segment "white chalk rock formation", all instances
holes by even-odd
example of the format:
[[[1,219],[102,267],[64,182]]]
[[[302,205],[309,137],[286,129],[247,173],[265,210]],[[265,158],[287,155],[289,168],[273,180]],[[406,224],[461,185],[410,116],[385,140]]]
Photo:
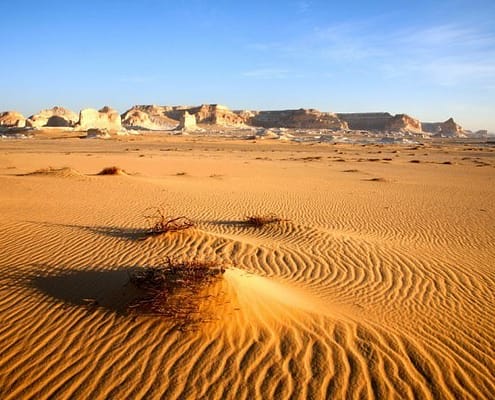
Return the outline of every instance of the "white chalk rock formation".
[[[33,127],[37,128],[42,127],[73,127],[77,123],[78,119],[78,115],[74,112],[62,107],[56,106],[51,109],[46,109],[41,111],[37,114],[31,116],[27,119],[26,124],[29,127]]]
[[[109,107],[104,107],[100,110],[90,109],[85,109],[80,111],[79,118],[76,128],[80,130],[99,129],[105,129],[111,132],[118,132],[122,130],[121,117],[117,111]]]
[[[190,114],[186,111],[185,110],[181,117],[180,122],[178,129],[185,131],[189,131],[197,129],[196,118],[195,116]]]
[[[20,128],[25,126],[25,122],[26,120],[24,116],[20,113],[16,111],[6,111],[4,112],[0,112],[0,125],[1,127],[10,128],[16,127]]]
[[[166,115],[167,111],[167,107],[153,106],[134,106],[122,114],[122,125],[127,128],[141,130],[168,130],[176,128],[179,123],[179,116],[176,120],[171,118]]]

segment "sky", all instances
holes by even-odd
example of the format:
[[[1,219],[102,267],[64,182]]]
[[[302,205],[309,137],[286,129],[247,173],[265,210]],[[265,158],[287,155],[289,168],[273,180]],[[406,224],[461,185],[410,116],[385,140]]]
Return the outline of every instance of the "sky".
[[[339,1],[221,1],[190,0],[92,1],[1,1],[0,46],[3,55],[0,64],[0,110],[16,110],[29,115],[58,104],[77,111],[82,108],[109,105],[122,112],[136,104],[153,104],[166,105],[214,103],[223,104],[232,109],[273,109],[316,108],[323,111],[342,112],[387,111],[393,113],[405,113],[424,121],[443,121],[451,117],[467,129],[487,129],[495,133],[495,0]]]

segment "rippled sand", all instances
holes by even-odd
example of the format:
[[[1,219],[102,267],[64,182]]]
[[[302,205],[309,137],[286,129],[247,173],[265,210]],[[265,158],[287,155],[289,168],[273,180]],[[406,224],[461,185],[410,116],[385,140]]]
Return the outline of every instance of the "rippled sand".
[[[367,398],[434,399],[495,398],[495,151],[471,145],[398,146],[322,145],[191,138],[160,138],[156,135],[116,141],[87,141],[78,139],[14,141],[0,142],[0,350],[0,395],[2,399],[41,398],[196,398],[215,399],[292,398],[311,399]],[[215,320],[183,332],[163,318],[128,315],[125,306],[137,294],[128,281],[128,270],[158,264],[166,256],[223,258],[231,266],[217,290],[223,300],[211,307]],[[162,205],[173,215],[185,215],[197,221],[196,230],[143,239],[145,208]],[[241,222],[246,215],[272,212],[288,220],[258,229]],[[117,176],[97,176],[99,170],[114,164],[128,172]]]

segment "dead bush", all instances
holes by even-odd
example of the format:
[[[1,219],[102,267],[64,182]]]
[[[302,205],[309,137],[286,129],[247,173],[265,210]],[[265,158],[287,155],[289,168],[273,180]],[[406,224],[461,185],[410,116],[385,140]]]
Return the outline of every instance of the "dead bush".
[[[182,329],[197,323],[207,322],[216,318],[208,304],[218,299],[208,291],[213,285],[221,280],[226,268],[225,264],[217,261],[208,261],[196,259],[188,260],[180,260],[167,257],[161,265],[139,269],[129,276],[131,283],[145,292],[144,296],[137,299],[129,305],[129,311],[150,315],[162,316],[173,321]]]
[[[269,224],[278,223],[286,220],[283,219],[274,214],[266,214],[264,215],[257,215],[247,216],[246,219],[246,223],[252,226],[257,227],[261,227]]]
[[[115,166],[110,166],[112,167],[106,167],[101,170],[98,174],[99,175],[121,175],[125,174],[125,171],[120,168]]]
[[[163,233],[180,231],[188,229],[194,227],[195,225],[194,221],[184,216],[171,216],[167,215],[161,207],[153,207],[146,210],[144,217],[147,221],[149,226],[149,233],[153,235],[163,234]]]

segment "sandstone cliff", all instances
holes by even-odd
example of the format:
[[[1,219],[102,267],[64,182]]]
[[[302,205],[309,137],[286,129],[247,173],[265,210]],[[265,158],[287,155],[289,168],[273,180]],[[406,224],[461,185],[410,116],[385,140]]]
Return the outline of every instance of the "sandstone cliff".
[[[96,129],[106,129],[111,132],[117,132],[122,129],[121,120],[119,113],[115,110],[109,107],[104,107],[99,110],[87,108],[89,109],[80,110],[79,119],[76,125],[76,128],[81,130]]]
[[[24,127],[25,125],[26,120],[24,116],[20,113],[16,111],[6,111],[4,112],[0,112],[0,126],[7,128],[16,127]]]
[[[61,107],[56,106],[51,109],[46,109],[41,111],[37,114],[30,116],[26,122],[26,125],[30,127],[69,127],[73,126],[77,123],[78,119],[78,115],[72,111]]]

